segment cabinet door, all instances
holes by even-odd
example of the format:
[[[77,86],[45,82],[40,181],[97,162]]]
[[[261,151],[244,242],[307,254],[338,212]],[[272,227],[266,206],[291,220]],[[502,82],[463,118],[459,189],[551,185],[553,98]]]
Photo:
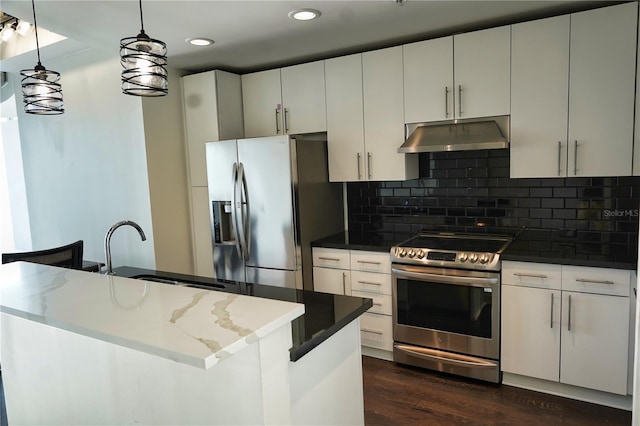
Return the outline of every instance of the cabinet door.
[[[343,294],[350,295],[351,293],[350,284],[350,272],[346,270],[333,269],[329,268],[313,267],[313,279],[314,291],[336,294]]]
[[[195,274],[199,276],[210,277],[214,276],[213,248],[212,243],[212,227],[210,218],[209,199],[207,186],[203,187],[192,187],[192,202],[193,240],[195,256]]]
[[[637,1],[614,6],[571,14],[571,37],[570,46],[571,60],[570,75],[568,176],[630,176],[632,163],[634,91],[629,89],[635,87],[637,39]]]
[[[402,46],[389,48],[363,53],[362,57],[363,65],[364,125],[365,146],[366,150],[364,159],[366,179],[379,181],[388,180],[401,180],[417,178],[417,156],[407,156],[396,151],[404,141],[403,84]]]
[[[453,119],[453,36],[446,37],[403,45],[404,81],[404,105],[405,123],[412,123]]]
[[[456,118],[466,118],[505,115],[510,114],[510,26],[505,26],[467,33],[454,36],[454,81],[456,92],[455,105],[456,103]]]
[[[219,141],[218,108],[216,85],[216,71],[190,75],[182,78],[185,119],[190,177],[192,186],[207,186],[207,181],[205,154],[205,142]]]
[[[510,147],[511,167],[510,176],[514,178],[567,176],[567,153],[569,46],[569,14],[552,18],[512,25],[511,123],[511,138]]]
[[[506,285],[502,285],[501,352],[501,363],[503,371],[557,382],[559,377],[561,318],[561,291]]]
[[[326,118],[325,85],[324,60],[283,68],[281,70],[282,97],[284,108],[284,132],[288,134],[322,132],[327,131]]]
[[[283,134],[281,82],[280,69],[274,69],[265,71],[242,75],[242,85],[244,117],[245,138],[256,137],[271,136],[279,134]]]
[[[560,370],[560,382],[623,395],[627,394],[627,381],[629,330],[629,312],[630,306],[628,297],[607,296],[563,291],[562,298],[562,308],[563,324],[561,340],[562,354]]]
[[[364,166],[364,122],[362,72],[362,54],[357,54],[325,60],[327,119],[328,156],[329,176],[330,181],[355,181],[366,180]]]

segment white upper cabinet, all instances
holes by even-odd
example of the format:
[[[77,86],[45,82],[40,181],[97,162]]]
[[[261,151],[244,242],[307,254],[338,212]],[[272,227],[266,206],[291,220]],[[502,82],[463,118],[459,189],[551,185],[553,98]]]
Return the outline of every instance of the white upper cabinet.
[[[331,181],[353,181],[366,180],[363,159],[365,154],[364,135],[364,115],[362,79],[362,54],[357,54],[325,60],[326,86],[327,119],[328,156],[329,176]]]
[[[244,119],[245,137],[262,137],[283,134],[282,112],[282,99],[280,73],[280,68],[248,74],[242,75],[242,92],[244,112]]]
[[[324,61],[319,61],[289,67],[246,74],[242,76],[242,88],[244,109],[245,131],[246,137],[262,137],[283,134],[309,133],[326,131],[325,81],[324,74]]]
[[[512,77],[511,136],[511,178],[531,177],[618,176],[630,175],[632,165],[634,92],[636,72],[637,24],[637,3],[633,2],[564,16],[512,25]]]
[[[510,25],[485,30],[466,33],[454,36],[454,81],[456,93],[456,98],[454,102],[456,106],[455,117],[460,118],[467,118],[502,115],[510,114]]]
[[[405,123],[416,123],[420,122],[453,119],[454,98],[453,89],[453,37],[452,36],[403,45],[404,77],[404,97]]]
[[[632,89],[635,85],[637,40],[637,1],[619,5],[571,14],[570,74],[569,79],[569,123],[568,176],[622,176],[631,174],[635,95]]]
[[[282,94],[284,109],[283,122],[285,133],[289,134],[322,132],[327,130],[326,117],[325,84],[325,76],[324,61],[319,61],[283,68],[281,70]]]
[[[404,141],[403,102],[402,51],[401,46],[364,53],[325,60],[327,115],[327,128],[329,159],[329,179],[333,181],[402,180],[417,178],[418,172],[417,156],[397,153],[397,149]]]
[[[508,115],[510,111],[510,26],[500,27],[404,45],[404,92],[405,122],[409,123],[444,120],[456,118],[471,118],[500,115]]]
[[[399,154],[397,150],[404,141],[403,58],[402,46],[366,52],[362,54],[364,119],[365,153],[364,160],[365,180],[403,180],[418,178],[418,156],[414,155]]]
[[[567,168],[567,138],[569,83],[569,47],[570,15],[566,15],[512,25],[511,126],[510,154],[511,158],[511,178],[531,177],[551,177],[566,176]]]
[[[185,123],[187,142],[189,167],[191,186],[207,186],[205,147],[206,142],[228,139],[240,138],[244,136],[242,116],[242,93],[240,76],[222,71],[217,70],[197,74],[189,75],[182,78],[183,92],[183,102],[185,114]]]

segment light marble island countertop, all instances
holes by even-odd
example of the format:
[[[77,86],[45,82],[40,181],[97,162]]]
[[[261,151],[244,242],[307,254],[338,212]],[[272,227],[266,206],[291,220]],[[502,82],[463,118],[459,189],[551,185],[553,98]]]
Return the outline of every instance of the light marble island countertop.
[[[304,314],[304,305],[296,303],[170,285],[116,276],[105,275],[22,262],[0,265],[0,312],[125,347],[201,368],[207,369]]]

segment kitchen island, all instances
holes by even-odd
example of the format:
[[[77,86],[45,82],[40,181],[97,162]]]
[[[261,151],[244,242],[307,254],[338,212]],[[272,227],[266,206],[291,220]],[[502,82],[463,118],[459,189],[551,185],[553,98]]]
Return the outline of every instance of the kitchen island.
[[[291,353],[295,332],[292,326],[304,312],[304,304],[268,299],[236,293],[172,285],[117,276],[109,276],[20,262],[0,266],[2,364],[9,423],[108,424],[265,424],[270,423],[293,424],[363,424],[362,379],[358,314],[339,316],[356,318],[316,341],[293,363]],[[369,309],[371,301],[364,299],[356,311]]]

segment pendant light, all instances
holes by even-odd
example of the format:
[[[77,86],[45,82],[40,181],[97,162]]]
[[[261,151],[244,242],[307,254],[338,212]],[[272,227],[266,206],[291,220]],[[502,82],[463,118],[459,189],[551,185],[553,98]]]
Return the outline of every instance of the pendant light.
[[[122,38],[120,42],[120,49],[121,63],[123,67],[122,74],[122,89],[123,93],[131,95],[150,97],[165,96],[168,92],[166,45],[164,42],[149,37],[144,30],[142,11],[142,0],[139,1],[141,24],[141,32],[135,37]]]
[[[24,113],[44,115],[54,115],[64,113],[62,91],[60,83],[59,85],[60,75],[58,72],[48,70],[41,64],[40,57],[35,8],[34,0],[32,0],[35,33],[37,54],[38,61],[36,66],[32,69],[21,70],[20,74],[23,77],[21,81],[22,92],[24,101]]]

